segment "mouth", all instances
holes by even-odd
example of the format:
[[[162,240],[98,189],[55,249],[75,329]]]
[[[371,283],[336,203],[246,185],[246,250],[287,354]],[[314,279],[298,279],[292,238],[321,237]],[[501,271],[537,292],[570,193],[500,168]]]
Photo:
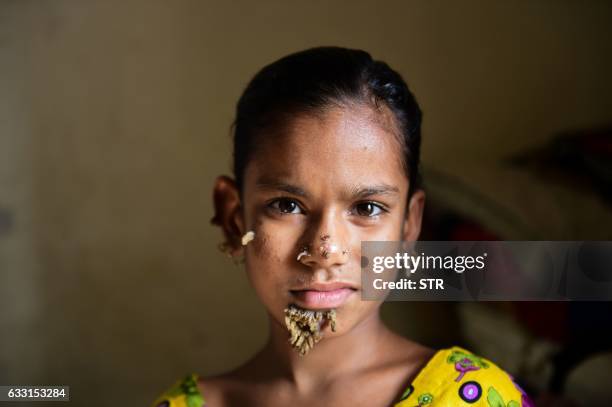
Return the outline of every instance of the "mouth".
[[[307,309],[318,310],[337,308],[344,304],[350,297],[356,293],[357,288],[349,283],[320,283],[316,284],[312,284],[306,287],[290,291],[297,304],[302,307]]]

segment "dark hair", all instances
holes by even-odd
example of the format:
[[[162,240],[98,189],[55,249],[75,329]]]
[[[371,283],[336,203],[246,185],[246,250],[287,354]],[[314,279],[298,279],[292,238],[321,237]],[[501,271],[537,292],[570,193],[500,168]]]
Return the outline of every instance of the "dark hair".
[[[317,113],[332,105],[342,106],[354,101],[369,103],[377,107],[382,104],[388,107],[393,114],[402,150],[402,163],[409,179],[409,198],[421,183],[419,170],[421,111],[413,95],[400,75],[383,62],[374,60],[366,51],[334,47],[318,47],[291,54],[265,67],[257,73],[247,86],[238,103],[234,125],[234,174],[238,188],[242,192],[244,171],[250,158],[265,130],[278,125],[291,114],[302,113]]]

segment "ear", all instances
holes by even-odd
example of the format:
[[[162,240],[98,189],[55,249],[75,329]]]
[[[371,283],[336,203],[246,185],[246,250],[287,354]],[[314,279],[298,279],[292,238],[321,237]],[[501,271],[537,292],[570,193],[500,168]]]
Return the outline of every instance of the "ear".
[[[215,213],[214,217],[211,219],[211,223],[221,227],[227,244],[232,249],[230,254],[234,255],[237,251],[241,250],[241,237],[245,232],[241,201],[238,189],[234,180],[226,176],[219,176],[215,181],[213,189],[213,197]]]
[[[402,239],[405,241],[416,241],[420,233],[425,200],[425,192],[419,189],[414,192],[408,204],[408,208],[404,222]]]

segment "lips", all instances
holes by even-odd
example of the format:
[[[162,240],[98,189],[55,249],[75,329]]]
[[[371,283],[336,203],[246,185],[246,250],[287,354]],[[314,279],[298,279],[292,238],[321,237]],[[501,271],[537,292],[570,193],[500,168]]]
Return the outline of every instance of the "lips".
[[[329,283],[327,284],[313,284],[300,290],[291,290],[291,292],[299,306],[309,309],[326,309],[337,308],[346,302],[350,296],[356,292],[356,288],[349,284],[345,283]]]

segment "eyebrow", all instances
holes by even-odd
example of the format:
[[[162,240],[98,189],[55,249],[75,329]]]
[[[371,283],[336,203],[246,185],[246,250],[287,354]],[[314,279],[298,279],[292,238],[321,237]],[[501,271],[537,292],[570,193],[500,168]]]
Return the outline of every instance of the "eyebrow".
[[[261,178],[256,182],[256,186],[267,189],[272,189],[286,192],[295,195],[307,198],[309,195],[304,189],[294,185],[284,182],[265,178]]]
[[[356,186],[352,191],[351,195],[351,199],[363,199],[375,195],[393,195],[399,193],[399,188],[390,185],[384,184],[369,186]]]
[[[394,195],[399,193],[399,188],[386,184],[378,184],[380,185],[366,186],[358,185],[352,188],[350,192],[349,197],[351,200],[362,199],[375,195]],[[272,189],[286,192],[295,195],[307,198],[311,195],[301,187],[278,180],[274,180],[265,178],[261,178],[256,183],[257,186],[267,189]]]

